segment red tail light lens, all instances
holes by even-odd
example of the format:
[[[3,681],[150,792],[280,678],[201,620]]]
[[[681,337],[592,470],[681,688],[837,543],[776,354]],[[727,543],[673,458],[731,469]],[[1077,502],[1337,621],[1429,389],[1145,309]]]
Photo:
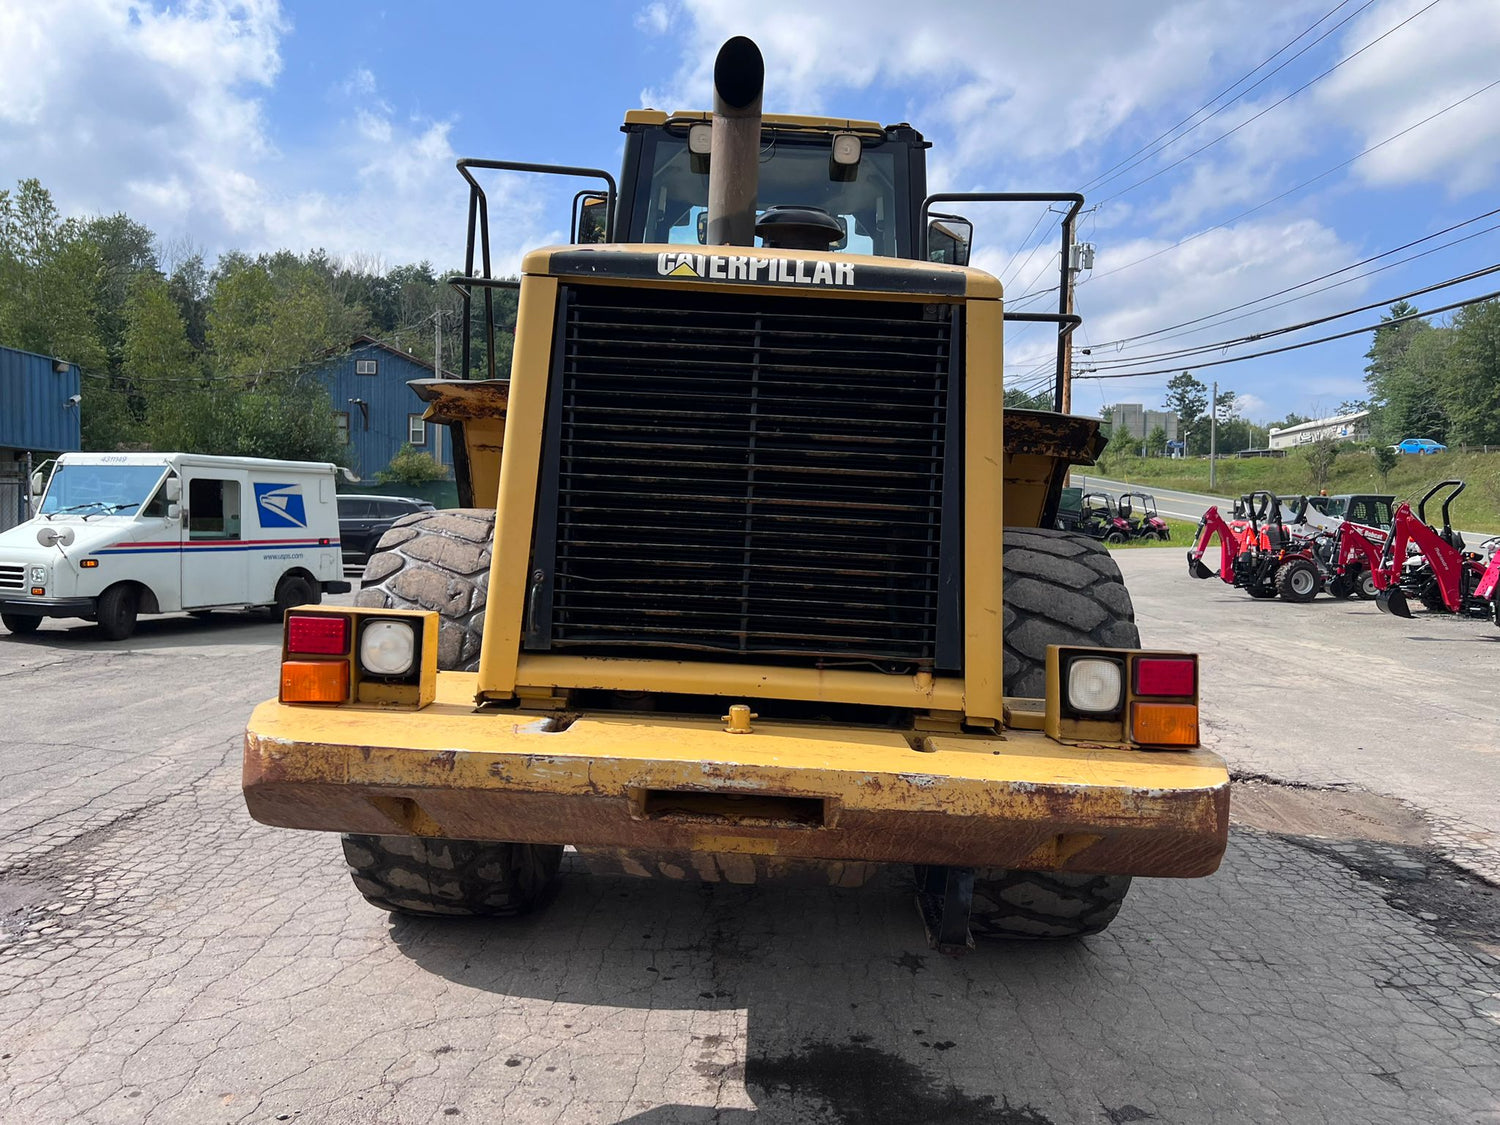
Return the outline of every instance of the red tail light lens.
[[[326,615],[302,615],[292,614],[287,618],[287,650],[289,654],[306,655],[342,655],[348,652],[350,632],[350,619],[344,616]]]
[[[1143,696],[1191,697],[1197,693],[1197,661],[1192,658],[1141,658],[1135,661],[1135,694]]]

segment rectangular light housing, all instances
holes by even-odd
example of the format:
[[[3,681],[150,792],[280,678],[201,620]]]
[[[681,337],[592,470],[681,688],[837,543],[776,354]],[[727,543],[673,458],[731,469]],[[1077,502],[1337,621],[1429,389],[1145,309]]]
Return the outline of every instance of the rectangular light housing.
[[[1041,701],[1043,712],[1041,728],[1049,737],[1067,744],[1109,746],[1146,750],[1191,748],[1199,745],[1198,696],[1199,687],[1198,656],[1190,653],[1048,645],[1046,698]]]

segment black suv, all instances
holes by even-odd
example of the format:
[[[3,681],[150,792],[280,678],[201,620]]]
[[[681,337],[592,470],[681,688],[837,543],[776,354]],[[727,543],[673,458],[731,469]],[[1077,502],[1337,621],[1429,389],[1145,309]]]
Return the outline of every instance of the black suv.
[[[415,512],[433,510],[434,505],[424,500],[406,497],[348,494],[337,496],[342,553],[345,564],[363,566],[383,535],[397,519]]]

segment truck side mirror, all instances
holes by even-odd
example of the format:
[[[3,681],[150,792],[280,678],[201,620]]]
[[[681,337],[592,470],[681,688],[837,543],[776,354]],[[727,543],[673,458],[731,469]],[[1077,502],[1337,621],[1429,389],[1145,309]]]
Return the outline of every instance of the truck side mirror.
[[[575,199],[575,217],[573,237],[574,244],[597,244],[605,242],[607,237],[607,196],[582,191]]]
[[[181,498],[182,491],[181,478],[174,476],[167,479],[164,485],[164,495],[169,504],[177,503]]]
[[[39,470],[32,473],[30,477],[30,489],[32,497],[41,497],[45,490],[46,481],[43,472]]]
[[[170,520],[176,520],[181,518],[181,504],[175,501],[169,501],[166,507],[166,518]]]
[[[934,215],[928,229],[928,260],[947,265],[968,266],[973,230],[973,224],[965,218],[955,215]]]

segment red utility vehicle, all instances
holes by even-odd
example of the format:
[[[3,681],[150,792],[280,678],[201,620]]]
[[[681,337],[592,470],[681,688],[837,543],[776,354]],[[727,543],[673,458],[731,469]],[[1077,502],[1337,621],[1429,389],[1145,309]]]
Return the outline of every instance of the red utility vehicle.
[[[1500,549],[1491,551],[1488,558],[1480,551],[1469,550],[1461,535],[1451,526],[1450,507],[1467,483],[1450,479],[1433,486],[1419,501],[1415,516],[1406,502],[1396,507],[1392,532],[1383,549],[1378,579],[1382,587],[1376,605],[1386,613],[1410,619],[1409,599],[1416,598],[1427,610],[1500,619],[1496,606],[1495,589],[1500,580]],[[1441,492],[1441,530],[1426,522],[1426,504]],[[1408,547],[1414,543],[1418,553],[1408,554]]]

